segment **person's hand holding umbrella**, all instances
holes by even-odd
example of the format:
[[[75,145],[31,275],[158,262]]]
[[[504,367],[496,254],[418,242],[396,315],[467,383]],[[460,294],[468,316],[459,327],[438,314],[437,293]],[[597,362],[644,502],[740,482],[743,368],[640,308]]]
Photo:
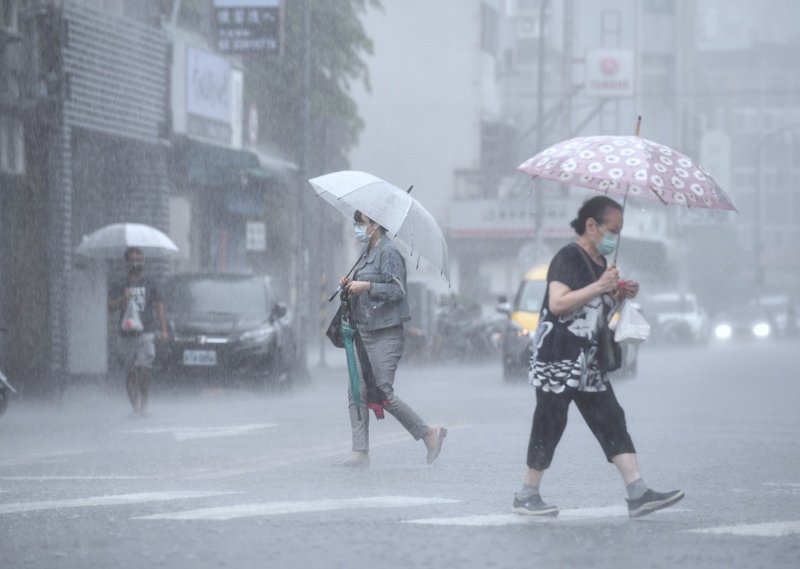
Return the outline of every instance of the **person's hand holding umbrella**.
[[[366,281],[357,281],[344,277],[340,280],[340,284],[352,295],[357,296],[361,294],[369,292],[370,282]]]

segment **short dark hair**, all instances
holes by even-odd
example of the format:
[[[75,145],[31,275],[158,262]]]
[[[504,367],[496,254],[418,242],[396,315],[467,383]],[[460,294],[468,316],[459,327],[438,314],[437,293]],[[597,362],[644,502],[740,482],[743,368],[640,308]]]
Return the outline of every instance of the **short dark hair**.
[[[131,255],[139,253],[137,254],[144,256],[144,255],[142,251],[139,247],[132,246],[134,247],[129,247],[125,249],[124,256],[124,260],[127,261],[129,260]]]
[[[604,222],[607,209],[615,209],[622,212],[622,206],[614,200],[605,196],[598,196],[585,200],[578,212],[577,217],[570,224],[578,235],[583,235],[586,229],[586,223],[589,218],[595,219],[599,226]]]
[[[361,224],[365,222],[364,218],[364,214],[361,211],[357,210],[354,213],[353,220],[354,218],[355,223],[360,224]],[[385,233],[387,231],[386,228],[379,224],[374,220],[372,220],[372,223],[376,223]]]

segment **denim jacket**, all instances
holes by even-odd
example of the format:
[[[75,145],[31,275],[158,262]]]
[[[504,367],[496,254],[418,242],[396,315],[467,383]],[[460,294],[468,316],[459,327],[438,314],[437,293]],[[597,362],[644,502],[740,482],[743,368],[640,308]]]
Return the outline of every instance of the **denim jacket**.
[[[354,280],[367,281],[371,283],[368,292],[352,298],[353,304],[353,317],[359,330],[374,331],[397,325],[410,320],[410,311],[406,293],[407,289],[405,260],[395,246],[387,236],[383,235],[376,245],[367,252],[366,257],[359,262],[354,274]]]

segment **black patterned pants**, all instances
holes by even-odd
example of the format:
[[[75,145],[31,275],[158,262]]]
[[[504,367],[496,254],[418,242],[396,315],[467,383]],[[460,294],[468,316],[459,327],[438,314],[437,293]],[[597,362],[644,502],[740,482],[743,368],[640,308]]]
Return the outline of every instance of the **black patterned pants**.
[[[561,393],[555,393],[537,389],[537,404],[534,412],[527,456],[527,466],[537,470],[545,470],[550,466],[555,450],[562,436],[567,423],[569,404],[574,401],[584,419],[601,446],[609,462],[618,454],[636,452],[630,436],[627,430],[624,411],[618,402],[609,383],[607,390],[598,392],[587,392],[569,388]]]

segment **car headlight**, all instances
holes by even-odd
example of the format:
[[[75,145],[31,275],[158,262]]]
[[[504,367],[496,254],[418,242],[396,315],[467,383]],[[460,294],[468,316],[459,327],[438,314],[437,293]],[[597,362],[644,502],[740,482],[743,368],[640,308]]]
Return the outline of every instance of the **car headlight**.
[[[769,324],[764,322],[762,322],[754,325],[752,329],[753,334],[757,337],[762,338],[769,336],[771,332],[771,328]]]
[[[731,337],[732,333],[732,329],[730,325],[726,324],[720,324],[715,327],[714,332],[715,336],[719,339],[727,339]]]
[[[266,343],[271,341],[275,334],[274,328],[270,327],[262,327],[241,334],[240,339],[243,342],[262,343]]]

